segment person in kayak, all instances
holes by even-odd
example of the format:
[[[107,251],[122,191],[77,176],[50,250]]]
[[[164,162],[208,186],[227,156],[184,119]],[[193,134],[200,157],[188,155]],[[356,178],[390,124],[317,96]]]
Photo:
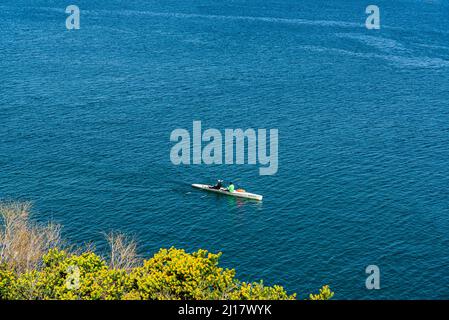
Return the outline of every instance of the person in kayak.
[[[235,188],[233,183],[231,181],[230,183],[226,190],[229,192],[232,192],[230,193],[234,192]]]
[[[222,187],[223,180],[217,180],[217,182],[215,186],[209,187],[212,189],[220,190]]]

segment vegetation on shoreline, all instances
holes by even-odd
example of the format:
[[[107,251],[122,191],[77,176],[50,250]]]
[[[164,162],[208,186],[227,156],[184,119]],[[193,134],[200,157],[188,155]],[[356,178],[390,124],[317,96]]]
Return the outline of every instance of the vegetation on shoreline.
[[[266,286],[261,282],[245,283],[235,278],[235,270],[221,268],[218,263],[221,253],[214,254],[205,250],[189,253],[176,248],[162,249],[151,258],[144,260],[139,259],[136,253],[136,244],[120,234],[110,233],[107,237],[111,250],[108,259],[102,258],[91,250],[69,247],[62,242],[60,234],[60,227],[53,224],[41,226],[29,220],[30,203],[0,203],[0,300],[24,299],[29,300],[52,299],[99,299],[118,300],[167,299],[206,300],[210,299],[243,300],[263,299],[270,300],[287,300],[296,299],[296,294],[288,294],[282,286]],[[329,300],[333,295],[328,286],[323,286],[318,294],[311,294],[308,298],[314,300]]]

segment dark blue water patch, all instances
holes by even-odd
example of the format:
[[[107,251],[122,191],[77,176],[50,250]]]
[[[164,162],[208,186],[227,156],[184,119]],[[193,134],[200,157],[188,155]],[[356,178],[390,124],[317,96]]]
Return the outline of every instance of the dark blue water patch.
[[[141,255],[150,256],[161,247],[176,246],[191,251],[201,248],[223,252],[223,266],[235,268],[242,281],[264,279],[267,284],[281,284],[303,297],[327,283],[335,290],[337,299],[447,298],[448,232],[448,136],[449,60],[447,3],[415,1],[380,1],[382,30],[371,31],[364,29],[365,7],[357,1],[270,1],[263,4],[253,1],[212,2],[142,1],[81,1],[81,30],[68,32],[65,28],[65,8],[45,1],[3,1],[0,8],[0,198],[34,201],[36,219],[43,222],[53,220],[64,225],[64,234],[72,244],[93,243],[100,252],[105,250],[104,232],[119,230],[137,238]],[[259,165],[174,166],[170,161],[170,132],[178,127],[191,131],[194,119],[202,121],[203,128],[279,129],[279,172],[273,176],[259,176]],[[238,186],[265,196],[261,204],[205,193],[191,188],[190,183],[211,183],[218,178],[234,181]],[[365,289],[365,268],[374,263],[381,269],[381,291],[370,291]]]

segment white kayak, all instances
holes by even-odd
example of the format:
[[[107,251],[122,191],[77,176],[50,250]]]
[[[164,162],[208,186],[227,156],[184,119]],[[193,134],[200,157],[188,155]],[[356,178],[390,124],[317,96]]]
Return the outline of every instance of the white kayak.
[[[210,188],[212,187],[211,185],[201,184],[192,184],[192,187],[208,191],[236,197],[251,199],[261,201],[263,197],[262,195],[259,195],[251,193],[244,191],[235,190],[234,192],[230,192],[225,189],[225,188],[218,189],[214,189]]]

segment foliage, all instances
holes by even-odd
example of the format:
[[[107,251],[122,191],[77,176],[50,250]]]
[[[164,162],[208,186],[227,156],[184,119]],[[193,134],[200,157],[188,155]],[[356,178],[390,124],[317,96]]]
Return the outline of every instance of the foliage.
[[[193,254],[189,254],[182,250],[172,248],[168,250],[162,249],[150,259],[144,262],[143,266],[134,270],[131,275],[136,284],[142,299],[217,299],[221,298],[226,289],[233,285],[233,281],[235,272],[232,270],[224,270],[218,266],[218,260],[221,254],[213,254],[201,249]]]
[[[61,245],[59,226],[52,224],[41,226],[34,223],[29,219],[30,203],[5,202],[0,204],[0,264],[6,264],[15,271],[19,273],[32,269],[38,268],[43,254],[51,248],[57,247]]]
[[[129,272],[123,269],[111,269],[104,260],[93,252],[87,252],[80,254],[70,254],[63,250],[52,249],[42,257],[43,267],[39,270],[30,270],[19,275],[15,274],[4,265],[0,269],[0,299],[85,299],[92,300],[103,299],[107,300],[130,299],[134,300],[145,299],[215,299],[248,300],[252,299],[277,300],[295,299],[296,295],[290,295],[280,286],[266,287],[262,282],[256,283],[239,282],[235,277],[235,271],[219,267],[218,262],[221,254],[215,254],[202,250],[190,254],[182,250],[173,248],[162,249],[150,259],[143,262],[143,266],[135,267]],[[317,295],[310,295],[310,299],[328,300],[333,294],[326,285]]]
[[[17,280],[13,272],[9,271],[6,266],[7,265],[0,265],[0,300],[3,299],[13,299],[14,297],[13,293],[16,291],[15,285]]]
[[[312,300],[327,300],[331,299],[334,295],[334,292],[331,291],[329,287],[328,285],[324,286],[320,289],[319,294],[310,294],[309,299]]]

